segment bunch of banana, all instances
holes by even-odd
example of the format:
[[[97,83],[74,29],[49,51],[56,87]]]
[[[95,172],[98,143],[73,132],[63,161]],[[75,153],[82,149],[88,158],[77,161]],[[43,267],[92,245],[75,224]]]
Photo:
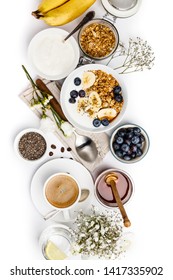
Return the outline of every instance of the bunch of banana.
[[[42,1],[39,5],[37,10],[33,12],[32,11],[32,15],[36,17],[37,19],[41,19],[45,21],[45,23],[51,26],[61,26],[68,23],[72,21],[81,15],[92,5],[93,5],[96,0],[42,0]]]

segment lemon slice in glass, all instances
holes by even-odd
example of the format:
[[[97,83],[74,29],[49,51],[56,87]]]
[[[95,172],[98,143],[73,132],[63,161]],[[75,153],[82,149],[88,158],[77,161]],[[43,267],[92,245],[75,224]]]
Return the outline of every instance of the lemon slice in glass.
[[[47,244],[45,248],[45,253],[46,257],[50,260],[63,260],[67,258],[67,255],[56,246],[53,242],[49,240],[47,243]]]

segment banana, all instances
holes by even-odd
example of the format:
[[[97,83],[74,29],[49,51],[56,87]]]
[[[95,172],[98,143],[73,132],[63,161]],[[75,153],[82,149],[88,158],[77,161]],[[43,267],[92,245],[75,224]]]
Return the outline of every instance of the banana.
[[[32,15],[39,19],[41,19],[45,21],[45,23],[51,26],[61,26],[68,23],[72,21],[81,15],[92,5],[93,5],[96,0],[46,0],[42,0],[41,4],[39,6],[38,10],[34,12],[32,12]]]
[[[96,110],[94,109],[98,110],[98,108],[100,108],[102,104],[101,98],[100,97],[98,93],[94,91],[92,91],[91,93],[90,91],[89,98],[89,102],[93,109]]]
[[[40,14],[42,14],[46,13],[51,10],[56,8],[62,5],[66,2],[70,0],[42,0],[38,7],[38,8],[39,9],[32,13]]]
[[[94,73],[92,72],[91,72],[87,71],[89,72],[84,72],[82,78],[82,83],[83,89],[86,89],[90,87],[95,83],[96,77]]]
[[[97,114],[97,117],[101,120],[105,118],[109,120],[110,121],[112,121],[117,115],[117,113],[115,109],[111,108],[103,108],[105,109],[101,109]]]

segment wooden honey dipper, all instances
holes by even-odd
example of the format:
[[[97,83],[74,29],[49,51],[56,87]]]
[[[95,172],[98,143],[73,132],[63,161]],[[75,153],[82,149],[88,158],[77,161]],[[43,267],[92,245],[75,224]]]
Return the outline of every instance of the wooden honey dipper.
[[[105,181],[108,186],[112,186],[111,187],[113,194],[118,206],[122,216],[125,228],[126,227],[130,227],[131,225],[131,223],[128,217],[122,202],[116,186],[116,182],[118,179],[118,178],[115,173],[111,173],[105,176]]]

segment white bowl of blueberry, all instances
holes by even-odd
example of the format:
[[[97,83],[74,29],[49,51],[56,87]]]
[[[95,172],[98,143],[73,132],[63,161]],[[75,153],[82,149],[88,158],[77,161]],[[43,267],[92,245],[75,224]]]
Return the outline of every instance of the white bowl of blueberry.
[[[108,66],[96,64],[88,64],[80,67],[74,70],[66,79],[63,84],[61,89],[60,100],[61,105],[63,111],[67,118],[73,126],[81,130],[90,132],[94,133],[98,133],[107,131],[115,127],[121,120],[126,110],[128,101],[126,89],[124,83],[114,70]]]
[[[114,157],[124,163],[134,163],[140,160],[147,154],[149,147],[149,139],[148,135],[144,129],[138,125],[134,124],[125,124],[120,126],[115,130],[111,136],[110,141],[110,149]]]

